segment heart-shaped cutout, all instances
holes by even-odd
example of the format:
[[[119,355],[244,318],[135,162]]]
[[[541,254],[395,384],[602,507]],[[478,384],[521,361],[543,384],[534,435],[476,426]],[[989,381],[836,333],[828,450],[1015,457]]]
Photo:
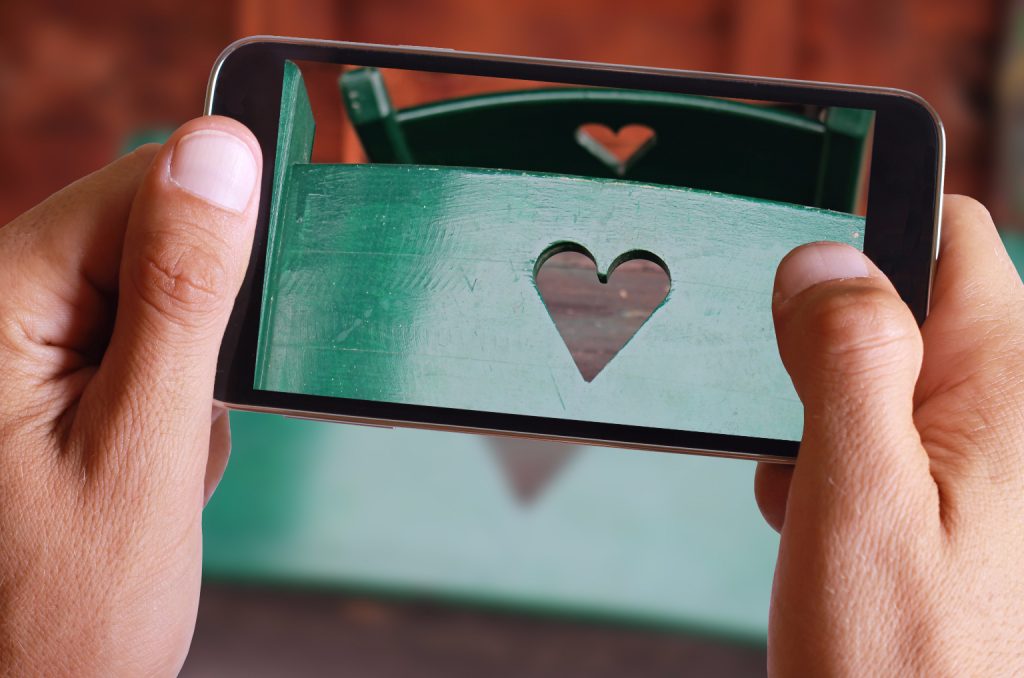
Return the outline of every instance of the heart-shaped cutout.
[[[576,128],[575,137],[577,142],[620,177],[624,176],[634,164],[642,158],[656,143],[656,134],[650,127],[640,124],[628,124],[614,131],[606,125],[599,123],[586,123]]]
[[[594,258],[585,248],[574,243],[558,243],[548,248],[538,259],[534,276],[538,292],[583,378],[588,382],[592,381],[623,348],[666,299],[670,288],[670,276],[666,264],[650,251],[638,250],[625,253],[612,262],[606,274],[598,271]]]

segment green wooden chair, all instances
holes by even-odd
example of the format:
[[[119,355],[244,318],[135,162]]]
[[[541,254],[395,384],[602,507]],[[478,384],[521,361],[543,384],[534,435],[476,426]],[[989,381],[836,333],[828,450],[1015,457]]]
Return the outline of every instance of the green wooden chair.
[[[856,207],[866,137],[871,127],[872,115],[869,111],[834,108],[820,111],[820,119],[778,109],[704,97],[617,89],[553,88],[508,92],[448,100],[398,111],[393,106],[380,71],[372,67],[345,72],[339,82],[345,106],[370,162],[497,168],[628,179],[652,183],[675,185],[850,212]],[[634,136],[626,157],[609,151],[616,133]]]

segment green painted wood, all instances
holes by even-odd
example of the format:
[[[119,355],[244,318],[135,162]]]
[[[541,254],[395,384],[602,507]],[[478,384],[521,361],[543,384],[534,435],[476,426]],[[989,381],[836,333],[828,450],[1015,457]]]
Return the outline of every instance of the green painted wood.
[[[415,159],[407,144],[389,97],[380,71],[374,67],[347,72],[342,78],[342,82],[348,84],[343,89],[343,100],[350,119],[356,129],[366,153],[374,162],[414,163]]]
[[[570,615],[707,632],[729,638],[763,642],[778,537],[762,520],[752,498],[753,463],[582,447],[539,498],[525,506],[502,476],[494,457],[493,439],[471,435],[396,429],[392,431],[234,412],[232,416],[233,455],[223,480],[204,513],[204,578],[335,589],[372,594],[425,596],[435,599],[507,608],[535,614]]]
[[[825,123],[793,113],[725,100],[668,93],[613,89],[549,88],[462,98],[396,111],[377,69],[359,69],[346,72],[341,79],[342,96],[350,117],[371,162],[394,162],[512,169],[615,178],[619,173],[582,144],[579,133],[582,125],[596,123],[615,131],[634,124],[648,128],[656,134],[654,143],[629,169],[624,178],[646,182],[684,186],[851,212],[856,205],[865,140],[872,114],[865,111],[829,110]]]
[[[279,220],[271,225],[275,248],[267,266],[257,388],[290,392],[789,439],[800,438],[801,407],[777,355],[770,314],[773,272],[784,254],[798,244],[823,238],[860,245],[864,219],[834,212],[677,188],[621,181],[490,170],[393,165],[296,165],[291,167]],[[558,241],[586,247],[603,273],[622,254],[644,249],[663,259],[671,275],[671,290],[661,306],[592,382],[584,382],[534,286],[534,268],[539,257]]]
[[[285,188],[291,184],[291,171],[296,165],[310,162],[315,131],[315,122],[302,76],[297,65],[290,61],[285,61],[283,83],[269,220],[270,224],[280,223],[284,218],[282,213]],[[273,258],[280,247],[278,240],[281,230],[271,227],[268,233],[267,245],[268,257]],[[264,317],[274,312],[275,305],[271,298],[272,291],[264,288],[262,306]],[[258,379],[265,369],[264,357],[257,355],[255,370]],[[260,344],[265,340],[261,333],[265,324],[261,324]]]

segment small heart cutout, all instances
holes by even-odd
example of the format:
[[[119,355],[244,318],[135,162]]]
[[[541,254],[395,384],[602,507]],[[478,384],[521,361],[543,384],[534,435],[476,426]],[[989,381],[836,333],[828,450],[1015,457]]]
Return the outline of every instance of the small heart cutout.
[[[666,299],[670,288],[670,275],[664,262],[652,253],[640,250],[623,254],[609,266],[607,275],[598,271],[593,257],[584,247],[571,243],[559,243],[547,249],[541,256],[535,269],[535,281],[539,294],[584,380],[591,382],[623,348]]]
[[[586,150],[611,169],[620,178],[656,144],[656,135],[653,129],[643,124],[628,124],[614,131],[606,125],[599,123],[586,123],[578,127],[575,134],[576,141]]]

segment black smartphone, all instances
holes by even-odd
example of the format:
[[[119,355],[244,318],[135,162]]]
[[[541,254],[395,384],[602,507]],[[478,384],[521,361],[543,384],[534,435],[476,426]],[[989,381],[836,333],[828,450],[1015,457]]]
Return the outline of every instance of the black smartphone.
[[[920,323],[925,319],[937,247],[944,160],[944,132],[935,111],[915,94],[889,89],[393,46],[255,36],[232,44],[218,59],[211,74],[205,112],[238,119],[257,135],[265,165],[255,244],[220,352],[214,398],[230,408],[370,425],[433,428],[776,461],[794,460],[802,429],[802,408],[778,356],[770,309],[773,275],[782,256],[799,244],[827,239],[861,248],[889,277]]]

